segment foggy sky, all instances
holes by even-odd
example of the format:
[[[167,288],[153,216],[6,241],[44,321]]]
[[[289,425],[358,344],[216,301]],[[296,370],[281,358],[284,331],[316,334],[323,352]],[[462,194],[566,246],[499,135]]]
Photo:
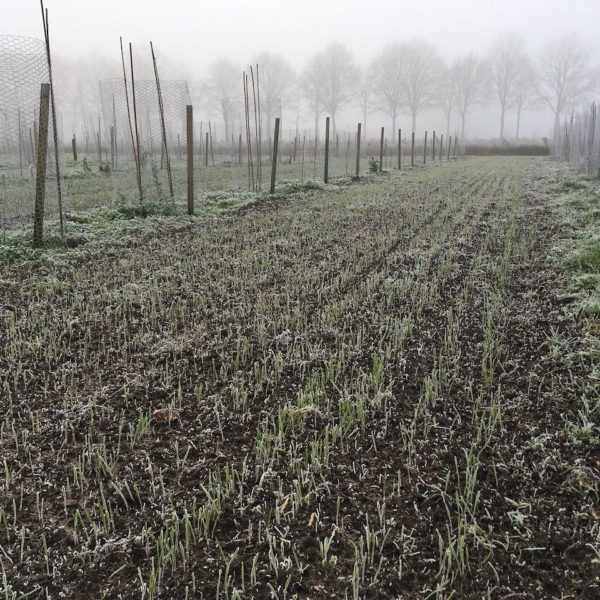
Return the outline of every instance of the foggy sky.
[[[267,50],[283,54],[299,72],[308,57],[332,40],[337,40],[349,46],[358,65],[367,65],[386,42],[421,37],[436,45],[447,62],[459,55],[471,51],[483,55],[499,34],[511,30],[523,35],[534,60],[547,42],[574,31],[580,40],[593,49],[595,63],[600,63],[600,0],[426,0],[422,2],[404,2],[397,0],[304,0],[297,2],[286,0],[216,0],[209,2],[186,0],[46,0],[45,5],[49,12],[53,55],[100,55],[119,60],[119,36],[138,45],[147,45],[151,39],[160,54],[168,56],[170,64],[181,64],[181,73],[190,78],[201,79],[212,60],[225,56],[244,66],[260,51]],[[43,38],[39,0],[0,0],[0,35],[9,34]],[[540,115],[525,114],[523,135],[546,135],[545,121]],[[495,135],[496,123],[485,128],[487,117],[473,111],[482,135]]]

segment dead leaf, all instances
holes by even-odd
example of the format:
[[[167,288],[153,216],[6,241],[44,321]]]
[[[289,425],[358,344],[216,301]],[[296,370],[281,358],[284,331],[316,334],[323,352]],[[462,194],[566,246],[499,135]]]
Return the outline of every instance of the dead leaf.
[[[178,412],[174,410],[169,408],[163,409],[158,409],[153,412],[153,419],[158,423],[169,423],[173,421],[180,420],[180,416]]]

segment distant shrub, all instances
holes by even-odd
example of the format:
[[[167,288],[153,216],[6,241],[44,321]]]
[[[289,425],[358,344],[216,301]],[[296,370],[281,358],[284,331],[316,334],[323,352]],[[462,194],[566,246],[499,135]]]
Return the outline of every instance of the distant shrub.
[[[485,156],[546,156],[550,155],[550,149],[548,145],[542,144],[496,144],[491,143],[487,144],[470,143],[465,147],[464,152],[466,155]]]

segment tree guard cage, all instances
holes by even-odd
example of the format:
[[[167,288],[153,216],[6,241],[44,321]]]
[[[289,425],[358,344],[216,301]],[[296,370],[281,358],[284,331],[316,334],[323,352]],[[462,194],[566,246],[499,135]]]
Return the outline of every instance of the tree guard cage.
[[[38,125],[41,83],[50,83],[45,43],[39,39],[9,35],[0,37],[0,231],[5,236],[8,231],[30,230],[33,218],[37,163]],[[61,216],[59,210],[59,184],[57,173],[56,155],[61,162],[64,158],[61,148],[60,129],[55,137],[52,118],[49,120],[47,166],[45,182],[45,202],[44,219],[48,225],[47,231],[51,234],[60,232],[57,224]]]
[[[600,120],[597,103],[593,103],[589,107],[565,120],[555,135],[555,154],[569,161],[572,166],[586,172],[589,176],[600,177]]]
[[[135,80],[135,97],[139,143],[143,202],[162,202],[171,200],[167,169],[167,152],[170,162],[175,201],[186,202],[186,106],[191,103],[187,82],[178,80],[160,80],[164,119],[164,137],[162,126],[156,82],[152,80]],[[132,203],[140,202],[125,89],[123,79],[100,80],[99,85],[104,137],[100,148],[102,169],[111,173],[114,193],[117,201]],[[132,107],[134,99],[130,80],[127,82],[134,141],[136,138],[136,129]]]

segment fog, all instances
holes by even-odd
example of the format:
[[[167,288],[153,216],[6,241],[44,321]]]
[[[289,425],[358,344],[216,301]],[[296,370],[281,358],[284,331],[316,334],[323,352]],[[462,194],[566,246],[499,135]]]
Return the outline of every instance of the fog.
[[[223,123],[218,103],[208,97],[206,83],[212,63],[225,57],[239,68],[241,93],[241,74],[262,50],[281,55],[299,76],[310,58],[334,40],[348,47],[357,66],[370,70],[386,44],[420,38],[435,46],[439,56],[447,65],[470,52],[484,59],[499,36],[511,31],[521,37],[534,66],[547,44],[570,33],[591,51],[591,64],[600,64],[600,37],[597,33],[600,9],[598,0],[572,0],[568,2],[552,0],[431,0],[425,3],[405,3],[394,0],[332,0],[295,3],[274,0],[201,2],[185,0],[143,0],[88,2],[80,0],[47,0],[57,93],[64,118],[65,132],[79,120],[98,114],[97,80],[121,76],[119,36],[133,43],[136,53],[136,75],[150,78],[150,39],[155,45],[162,79],[187,79],[198,118],[210,118]],[[0,33],[43,38],[39,2],[35,0],[0,0]],[[466,134],[472,138],[498,137],[500,112],[496,96],[490,94],[469,107]],[[538,137],[550,135],[554,114],[541,103],[526,102],[521,118],[520,131],[522,137]],[[299,86],[281,102],[284,126],[298,123],[314,127],[314,115]],[[353,127],[363,116],[357,96],[341,103],[336,117],[339,128]],[[441,107],[420,110],[416,129],[446,129],[446,118]],[[393,120],[373,101],[367,111],[369,126],[391,126]],[[511,105],[506,112],[505,138],[514,137],[517,116]],[[410,112],[401,109],[395,127],[411,128]],[[450,127],[457,131],[461,123],[455,110],[450,116]],[[78,103],[71,100],[75,89],[80,90]],[[580,102],[594,99],[589,93]]]

